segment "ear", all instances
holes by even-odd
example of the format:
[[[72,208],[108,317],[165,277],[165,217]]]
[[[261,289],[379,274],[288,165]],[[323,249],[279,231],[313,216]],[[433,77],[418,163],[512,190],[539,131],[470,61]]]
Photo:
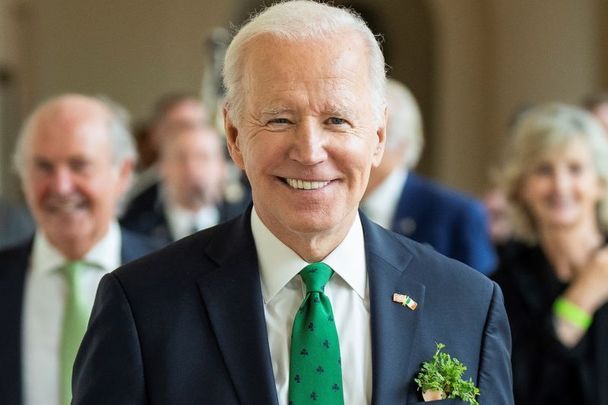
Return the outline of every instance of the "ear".
[[[385,148],[386,142],[386,137],[387,115],[387,108],[385,107],[384,111],[383,116],[376,131],[377,141],[372,157],[372,165],[377,168],[381,163]]]
[[[224,125],[225,134],[226,134],[227,147],[230,155],[235,164],[242,170],[244,170],[244,166],[242,154],[239,143],[239,136],[238,129],[233,122],[230,116],[228,109],[228,105],[225,105],[223,109]]]

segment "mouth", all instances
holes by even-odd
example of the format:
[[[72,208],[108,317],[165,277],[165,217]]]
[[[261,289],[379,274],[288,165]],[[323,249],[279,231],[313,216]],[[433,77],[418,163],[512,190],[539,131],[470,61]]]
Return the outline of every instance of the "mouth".
[[[293,189],[302,190],[315,190],[322,189],[332,182],[330,181],[313,181],[297,179],[287,178],[283,178],[283,181]]]
[[[46,202],[45,207],[48,212],[55,214],[70,214],[83,209],[87,206],[85,199],[81,198],[62,198],[52,197]]]

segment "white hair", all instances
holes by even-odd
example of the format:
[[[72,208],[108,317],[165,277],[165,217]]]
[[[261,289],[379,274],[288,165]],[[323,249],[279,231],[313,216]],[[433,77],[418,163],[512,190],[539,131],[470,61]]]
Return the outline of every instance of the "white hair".
[[[348,32],[357,33],[365,42],[369,56],[370,86],[374,116],[379,123],[383,118],[385,103],[385,92],[386,78],[384,57],[377,39],[367,26],[363,19],[352,10],[306,0],[295,0],[274,4],[251,18],[235,35],[226,52],[223,74],[223,78],[229,115],[234,122],[238,122],[243,113],[243,101],[244,97],[243,80],[245,67],[243,57],[245,49],[251,40],[260,35],[267,34],[283,39],[293,41],[315,39],[323,39],[335,34]]]
[[[129,127],[130,125],[129,114],[125,108],[105,96],[87,96],[68,94],[55,97],[41,104],[27,117],[22,126],[17,139],[14,156],[14,166],[18,174],[23,177],[25,170],[25,155],[26,141],[32,134],[36,127],[41,112],[51,105],[59,102],[64,99],[76,96],[99,104],[108,112],[108,129],[107,133],[111,146],[112,160],[115,166],[118,167],[127,160],[135,162],[137,159],[137,153]]]
[[[418,162],[424,145],[422,116],[417,101],[411,92],[405,85],[398,81],[393,79],[388,79],[386,87],[387,109],[388,113],[387,132],[387,139],[386,148],[390,150],[403,150],[404,154],[404,164],[409,169],[414,168]]]

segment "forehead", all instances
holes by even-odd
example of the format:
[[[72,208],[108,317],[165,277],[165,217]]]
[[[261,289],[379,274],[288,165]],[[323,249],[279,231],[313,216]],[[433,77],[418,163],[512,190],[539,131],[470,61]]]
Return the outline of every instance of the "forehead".
[[[30,131],[28,146],[31,154],[49,159],[59,159],[66,156],[77,155],[89,155],[99,157],[110,156],[110,142],[108,134],[108,112],[100,106],[92,104],[67,103],[41,111]]]
[[[284,94],[289,99],[294,98],[294,93],[301,92],[325,97],[328,101],[340,104],[359,101],[362,96],[361,92],[369,88],[369,59],[363,39],[356,33],[331,34],[324,39],[292,40],[283,39],[267,34],[259,35],[248,44],[244,57],[244,87],[249,98],[254,97],[258,101],[270,103],[280,101]]]
[[[221,152],[221,143],[218,135],[212,131],[202,128],[192,128],[188,129],[180,130],[168,135],[165,140],[163,149],[175,151],[184,151],[209,150]]]

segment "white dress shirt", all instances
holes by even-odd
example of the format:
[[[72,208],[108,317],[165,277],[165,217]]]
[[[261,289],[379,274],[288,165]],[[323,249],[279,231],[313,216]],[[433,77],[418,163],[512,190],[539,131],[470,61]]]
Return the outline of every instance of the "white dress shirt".
[[[331,302],[339,338],[345,405],[371,404],[372,386],[370,312],[369,297],[364,245],[363,229],[358,215],[348,234],[338,247],[322,261],[336,272],[325,287],[325,292]],[[308,263],[273,235],[260,219],[253,208],[251,218],[252,230],[258,256],[265,313],[272,363],[279,403],[288,404],[290,342],[293,323],[295,315],[304,298],[306,288],[298,274]]]
[[[59,268],[68,261],[51,245],[42,232],[36,232],[29,267],[26,277],[23,316],[22,344],[23,386],[24,405],[60,405],[60,350],[64,308],[67,294],[67,284]],[[102,276],[118,267],[121,261],[120,249],[121,243],[121,235],[118,223],[112,223],[106,236],[95,245],[85,256],[84,261],[92,264],[83,269],[82,282],[85,288],[88,299],[87,305],[92,308],[98,284]]]
[[[390,175],[368,196],[362,204],[362,209],[370,219],[387,229],[391,229],[396,210],[403,191],[403,188],[407,179],[407,170],[403,169],[397,169],[392,171]]]
[[[191,235],[193,232],[211,227],[219,223],[220,215],[218,208],[215,206],[206,206],[195,212],[178,207],[180,206],[166,204],[165,213],[170,231],[175,240]]]

